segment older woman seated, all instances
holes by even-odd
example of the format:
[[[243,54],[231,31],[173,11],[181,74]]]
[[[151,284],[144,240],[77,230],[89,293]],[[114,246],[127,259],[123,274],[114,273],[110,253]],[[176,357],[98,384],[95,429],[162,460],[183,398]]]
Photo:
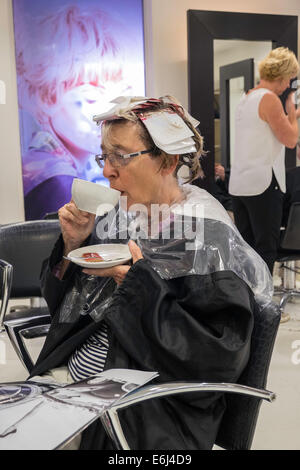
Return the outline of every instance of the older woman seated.
[[[247,363],[253,324],[253,310],[262,307],[271,300],[272,286],[270,274],[264,262],[241,238],[223,207],[205,191],[188,183],[201,173],[199,161],[202,151],[202,139],[194,126],[198,124],[181,106],[169,97],[157,99],[119,97],[111,111],[95,119],[102,123],[102,155],[97,158],[111,187],[121,192],[120,205],[105,216],[95,219],[92,214],[80,211],[72,200],[59,210],[62,234],[43,270],[42,277],[43,292],[53,317],[49,333],[31,376],[43,375],[67,382],[76,381],[111,368],[132,368],[159,372],[159,381],[186,380],[214,382],[236,382]],[[226,405],[223,394],[206,393],[151,401],[124,411],[121,418],[129,444],[133,449],[211,449]],[[133,263],[103,269],[83,269],[63,258],[72,249],[99,243],[129,243]],[[110,449],[110,444],[98,421],[83,433],[80,449]],[[185,167],[186,180],[179,170]]]

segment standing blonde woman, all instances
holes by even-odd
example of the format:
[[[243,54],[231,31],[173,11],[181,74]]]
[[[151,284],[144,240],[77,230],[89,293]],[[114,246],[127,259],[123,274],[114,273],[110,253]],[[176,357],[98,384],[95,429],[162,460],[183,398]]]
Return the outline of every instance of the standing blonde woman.
[[[291,93],[286,102],[286,115],[279,97],[289,86],[291,79],[296,77],[299,71],[299,64],[293,52],[286,48],[280,47],[271,51],[268,55],[259,65],[260,81],[258,85],[243,96],[237,107],[235,120],[236,132],[235,154],[231,170],[229,186],[229,193],[234,196],[233,201],[233,208],[236,225],[244,239],[261,255],[272,273],[278,247],[282,212],[283,196],[286,190],[285,173],[285,147],[292,148],[296,146],[298,138],[298,129],[297,120],[299,112],[295,107]]]

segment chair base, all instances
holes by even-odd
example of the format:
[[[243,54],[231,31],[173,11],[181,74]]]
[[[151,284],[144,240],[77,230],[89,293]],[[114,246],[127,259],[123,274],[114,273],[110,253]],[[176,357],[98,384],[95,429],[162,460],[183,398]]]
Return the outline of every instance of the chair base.
[[[290,321],[291,318],[289,314],[285,312],[283,312],[281,316],[280,323],[280,324],[285,323],[289,321]]]
[[[300,290],[296,289],[292,289],[280,288],[282,289],[277,289],[273,292],[275,296],[280,295],[281,297],[279,304],[279,308],[282,316],[286,305],[293,297],[300,297]]]
[[[300,290],[296,288],[296,274],[298,274],[298,270],[295,267],[295,261],[289,260],[281,265],[284,269],[283,287],[276,287],[274,291],[274,296],[280,295],[281,297],[279,304],[282,319],[284,314],[284,309],[287,303],[294,297],[300,297]]]

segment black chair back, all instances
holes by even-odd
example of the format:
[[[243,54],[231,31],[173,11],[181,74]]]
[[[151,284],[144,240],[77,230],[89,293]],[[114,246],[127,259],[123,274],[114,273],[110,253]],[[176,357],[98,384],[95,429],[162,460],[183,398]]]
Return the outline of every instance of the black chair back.
[[[280,248],[284,250],[300,251],[300,202],[294,202],[291,206],[289,213],[288,221],[286,229],[283,232],[283,236],[280,244]]]
[[[40,221],[30,221],[11,224],[0,227],[0,258],[13,266],[13,279],[11,293],[11,298],[41,297],[40,284],[40,275],[42,263],[50,254],[55,242],[60,234],[60,228],[59,221],[55,220],[42,220]]]
[[[279,306],[272,302],[262,310],[257,308],[254,315],[254,326],[251,343],[250,358],[248,363],[237,383],[251,387],[263,389],[266,387],[267,377],[275,341],[281,316]],[[253,397],[248,397],[243,395],[229,394],[226,396],[227,408],[224,415],[217,435],[216,444],[221,447],[227,450],[246,450],[251,448],[253,438],[261,402],[261,400]]]

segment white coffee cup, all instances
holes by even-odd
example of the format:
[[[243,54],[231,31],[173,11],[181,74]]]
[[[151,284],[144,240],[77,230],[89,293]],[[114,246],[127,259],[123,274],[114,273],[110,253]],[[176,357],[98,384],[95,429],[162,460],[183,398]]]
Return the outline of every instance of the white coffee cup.
[[[119,200],[121,193],[118,191],[105,186],[80,179],[74,178],[72,186],[72,198],[77,206],[80,210],[88,212],[101,216],[113,209],[117,204]]]

